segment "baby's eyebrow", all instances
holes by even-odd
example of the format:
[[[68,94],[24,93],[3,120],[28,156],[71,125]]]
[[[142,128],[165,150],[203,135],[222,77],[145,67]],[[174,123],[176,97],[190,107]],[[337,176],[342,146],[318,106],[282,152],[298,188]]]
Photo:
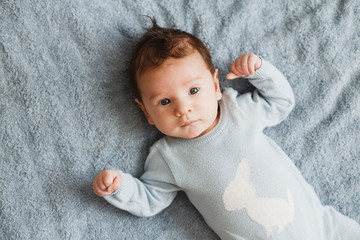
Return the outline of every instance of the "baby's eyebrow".
[[[150,99],[152,102],[159,98],[160,98],[161,94],[155,94],[151,96],[150,95]]]
[[[186,85],[191,83],[194,82],[201,80],[201,77],[199,76],[192,78],[186,81],[185,81],[183,85]]]

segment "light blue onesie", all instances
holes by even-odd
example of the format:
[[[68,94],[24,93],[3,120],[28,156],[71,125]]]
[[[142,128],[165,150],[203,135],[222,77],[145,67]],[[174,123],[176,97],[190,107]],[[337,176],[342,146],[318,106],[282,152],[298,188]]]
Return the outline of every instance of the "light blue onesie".
[[[359,224],[330,207],[322,206],[312,187],[307,183],[293,163],[281,149],[268,137],[263,132],[264,128],[278,124],[289,114],[295,104],[292,90],[286,79],[274,66],[264,60],[262,66],[249,80],[257,89],[253,92],[239,95],[234,89],[223,89],[223,97],[220,103],[220,120],[216,127],[206,135],[195,139],[182,139],[165,136],[154,144],[145,163],[145,171],[140,180],[120,171],[123,178],[123,185],[119,190],[104,199],[115,206],[139,216],[153,216],[171,204],[179,190],[184,191],[190,200],[202,215],[209,226],[223,239],[248,239],[321,240],[360,240],[360,228]]]

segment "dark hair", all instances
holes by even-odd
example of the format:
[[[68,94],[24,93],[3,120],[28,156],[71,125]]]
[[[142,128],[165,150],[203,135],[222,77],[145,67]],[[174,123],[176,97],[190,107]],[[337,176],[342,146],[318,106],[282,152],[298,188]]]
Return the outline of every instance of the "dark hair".
[[[130,79],[136,97],[141,101],[140,92],[138,86],[137,77],[148,69],[159,67],[163,62],[169,58],[183,58],[197,51],[201,56],[212,74],[216,72],[208,49],[196,36],[181,30],[174,28],[163,28],[158,26],[154,18],[150,18],[153,24],[152,28],[148,29],[136,45],[130,61],[129,71]]]

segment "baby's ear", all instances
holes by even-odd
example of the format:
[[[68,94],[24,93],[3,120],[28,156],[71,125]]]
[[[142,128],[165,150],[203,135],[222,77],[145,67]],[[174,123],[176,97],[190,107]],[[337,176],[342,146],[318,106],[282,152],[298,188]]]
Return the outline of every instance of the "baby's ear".
[[[218,69],[215,69],[214,76],[213,75],[215,87],[215,89],[218,102],[222,97],[222,94],[219,81],[218,74]]]
[[[138,105],[141,110],[142,110],[146,117],[148,122],[150,125],[154,125],[154,123],[151,118],[146,109],[143,103],[137,98],[136,97],[135,101]]]
[[[213,80],[218,79],[218,71],[217,67],[214,71],[213,77],[215,79]]]

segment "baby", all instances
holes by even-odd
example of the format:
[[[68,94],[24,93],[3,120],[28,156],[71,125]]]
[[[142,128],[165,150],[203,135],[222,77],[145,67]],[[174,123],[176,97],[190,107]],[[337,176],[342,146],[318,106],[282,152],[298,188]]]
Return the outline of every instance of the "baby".
[[[177,29],[160,28],[153,19],[153,27],[148,30],[137,45],[130,64],[130,74],[137,96],[135,100],[145,115],[148,122],[165,135],[152,146],[146,160],[143,175],[138,179],[119,170],[104,170],[95,177],[93,184],[94,192],[115,206],[138,216],[153,216],[171,204],[178,191],[182,190],[202,215],[209,226],[223,239],[296,239],[303,240],[360,239],[360,228],[359,224],[330,207],[322,206],[312,187],[307,183],[293,163],[281,149],[263,133],[264,128],[276,125],[286,118],[294,106],[294,98],[292,90],[285,77],[273,65],[253,54],[243,54],[232,63],[228,79],[247,77],[257,90],[240,95],[231,88],[221,90],[218,77],[218,70],[214,67],[208,50],[197,37]]]

